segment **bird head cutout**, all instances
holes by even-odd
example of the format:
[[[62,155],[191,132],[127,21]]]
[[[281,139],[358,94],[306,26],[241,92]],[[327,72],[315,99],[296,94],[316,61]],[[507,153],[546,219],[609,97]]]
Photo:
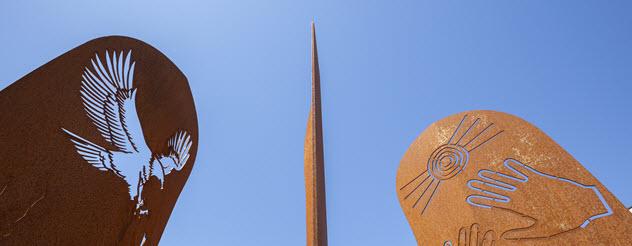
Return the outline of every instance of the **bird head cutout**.
[[[42,245],[54,242],[65,245],[97,244],[102,245],[152,245],[157,244],[177,199],[192,169],[197,151],[198,141],[197,117],[191,92],[186,77],[167,57],[146,43],[128,37],[112,36],[92,40],[56,58],[12,84],[0,92],[1,137],[3,146],[0,156],[0,189],[4,189],[0,206],[0,245],[26,244]]]

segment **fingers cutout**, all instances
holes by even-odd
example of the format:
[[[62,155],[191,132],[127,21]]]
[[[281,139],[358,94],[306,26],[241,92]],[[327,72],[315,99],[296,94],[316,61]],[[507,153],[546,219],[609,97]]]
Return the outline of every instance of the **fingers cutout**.
[[[504,166],[518,175],[520,180],[524,182],[528,181],[528,174],[538,172],[533,169],[514,159],[506,159],[504,163]]]
[[[482,193],[481,195],[490,199],[493,201],[506,203],[510,201],[509,197],[502,194],[507,194],[508,189],[492,184],[488,183],[478,180],[470,180],[468,183],[468,187],[473,190]]]
[[[515,186],[498,180],[489,178],[484,176],[482,176],[482,181],[480,180],[472,180],[468,181],[470,182],[476,187],[485,190],[494,191],[492,192],[498,191],[497,193],[501,193],[512,192],[516,190]]]
[[[502,173],[489,170],[485,169],[479,171],[478,176],[483,180],[489,182],[494,183],[498,185],[503,186],[514,191],[515,189],[515,185],[518,183],[523,183],[524,181],[525,180],[519,178]]]
[[[482,245],[485,246],[493,246],[495,243],[496,236],[494,231],[490,230],[485,233],[482,241]]]
[[[466,202],[471,205],[483,208],[486,208],[499,207],[498,202],[497,204],[498,199],[491,197],[480,195],[471,195],[466,198]]]
[[[479,225],[475,223],[471,225],[470,230],[469,245],[478,245],[479,227]]]
[[[458,245],[459,246],[466,246],[467,244],[467,229],[464,227],[462,227],[459,232]]]

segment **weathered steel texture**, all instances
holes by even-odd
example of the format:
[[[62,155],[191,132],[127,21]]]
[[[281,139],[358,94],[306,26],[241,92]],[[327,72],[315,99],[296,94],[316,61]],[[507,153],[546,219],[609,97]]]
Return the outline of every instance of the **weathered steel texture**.
[[[186,77],[170,60],[156,49],[141,41],[125,37],[111,36],[92,40],[54,59],[15,82],[0,92],[0,245],[138,245],[144,240],[144,245],[154,245],[158,243],[177,199],[192,169],[197,150],[198,138],[197,117],[191,92]],[[132,83],[136,91],[134,104],[142,129],[143,139],[135,139],[136,145],[145,145],[154,153],[174,154],[167,141],[179,130],[184,130],[191,136],[192,144],[188,161],[181,171],[172,170],[166,177],[163,190],[156,176],[146,175],[147,180],[141,193],[144,198],[141,208],[137,209],[136,199],[130,199],[130,192],[124,179],[113,171],[101,170],[86,161],[63,128],[109,151],[118,149],[100,134],[94,121],[87,116],[87,107],[82,99],[83,76],[86,69],[95,70],[90,61],[98,54],[105,63],[105,52],[130,52],[136,65]],[[117,78],[123,78],[124,74],[118,73]]]
[[[513,245],[628,245],[632,240],[632,215],[605,187],[568,153],[538,128],[515,116],[492,111],[470,111],[450,116],[432,124],[414,141],[402,159],[397,174],[396,188],[401,206],[420,245]]]
[[[317,49],[315,26],[313,21],[311,26],[312,40],[312,96],[305,140],[304,157],[305,184],[306,192],[306,213],[307,235],[307,246],[327,246],[327,230],[325,188],[324,161],[323,146],[322,119],[321,105],[320,78]]]

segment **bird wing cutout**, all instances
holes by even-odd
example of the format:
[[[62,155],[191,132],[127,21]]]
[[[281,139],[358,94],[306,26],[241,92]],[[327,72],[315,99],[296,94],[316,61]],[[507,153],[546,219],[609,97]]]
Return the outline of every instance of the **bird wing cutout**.
[[[124,177],[116,167],[112,159],[113,153],[63,128],[62,129],[65,133],[70,136],[71,141],[74,145],[78,154],[87,162],[97,169],[101,171],[112,171],[119,176]]]
[[[184,131],[178,131],[175,135],[170,138],[168,142],[168,146],[173,155],[175,155],[175,159],[177,160],[176,165],[175,169],[180,170],[183,168],[190,156],[189,152],[192,145],[192,141],[190,136],[188,132]]]
[[[105,66],[98,54],[95,54],[95,58],[91,60],[92,69],[85,67],[82,77],[81,96],[85,111],[106,141],[117,147],[120,151],[129,153],[133,151],[138,152],[138,148],[134,142],[134,140],[144,141],[135,107],[135,100],[136,90],[133,86],[133,80],[135,64],[131,59],[131,50],[124,57],[123,52],[113,52],[111,57],[107,50],[105,53]],[[128,129],[126,122],[131,123],[133,129]]]

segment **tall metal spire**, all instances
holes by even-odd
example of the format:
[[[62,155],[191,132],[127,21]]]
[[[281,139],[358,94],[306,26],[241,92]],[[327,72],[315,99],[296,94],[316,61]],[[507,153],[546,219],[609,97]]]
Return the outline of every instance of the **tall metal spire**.
[[[320,77],[317,50],[315,25],[313,20],[311,24],[312,44],[311,48],[312,52],[312,96],[304,148],[304,165],[306,196],[306,213],[307,235],[307,246],[327,246],[327,233],[326,210],[323,143],[321,102],[320,85]]]

